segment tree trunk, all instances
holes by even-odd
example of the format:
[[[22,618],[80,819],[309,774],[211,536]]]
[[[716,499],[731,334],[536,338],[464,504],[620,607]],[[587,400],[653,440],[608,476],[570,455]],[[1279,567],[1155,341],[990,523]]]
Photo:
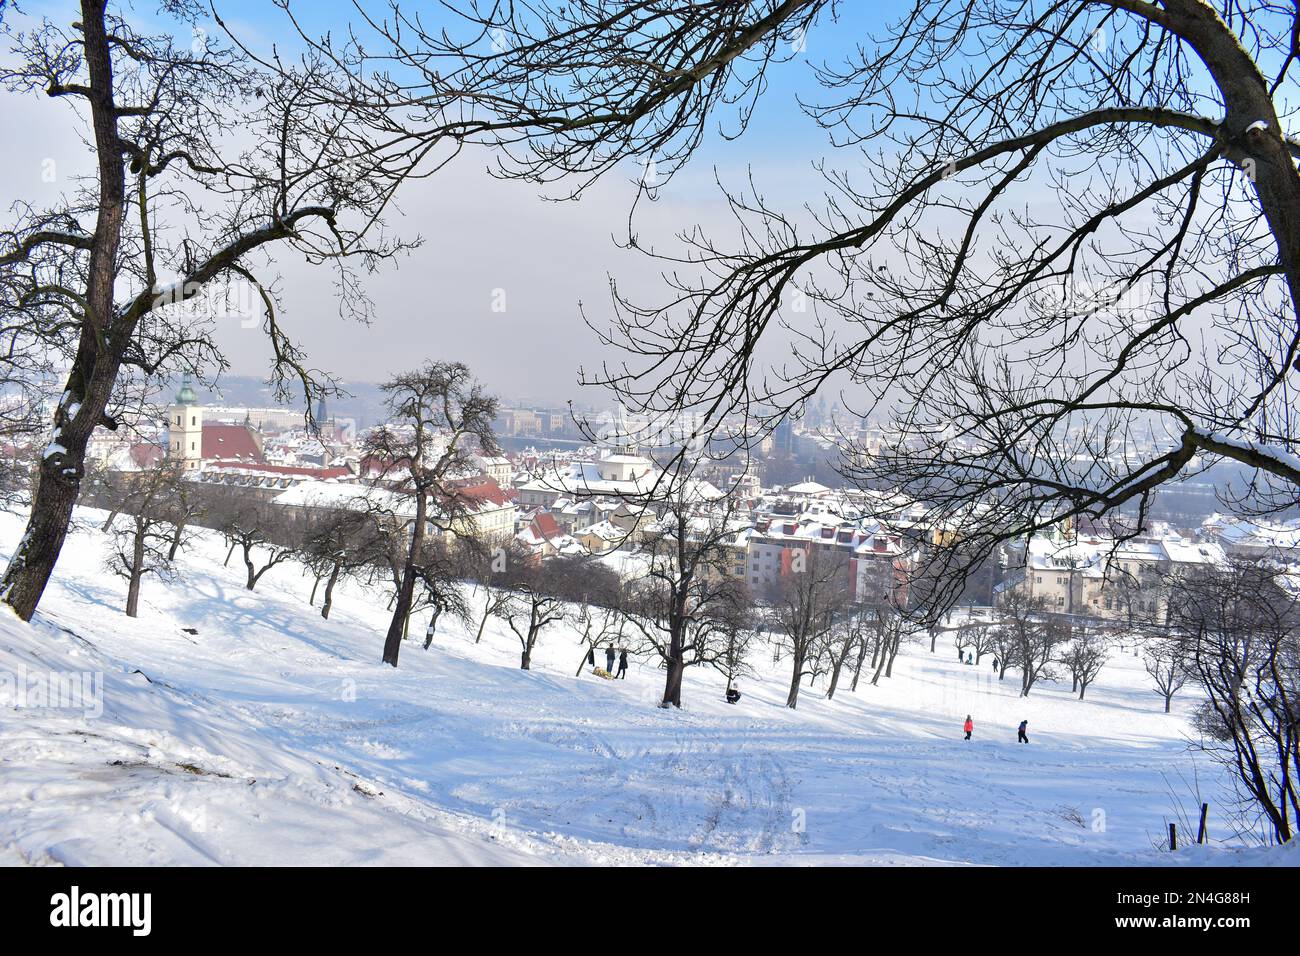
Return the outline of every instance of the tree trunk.
[[[887,659],[887,654],[880,650],[877,655],[873,655],[873,664],[875,668],[871,681],[871,686],[877,686],[882,673],[884,670]],[[875,660],[878,655],[879,661]]]
[[[677,652],[675,656],[671,654],[667,662],[666,682],[662,706],[668,706],[681,707],[681,689],[685,666],[681,653]]]
[[[843,665],[843,660],[837,660],[832,667],[832,671],[826,695],[826,700],[831,700],[836,690],[841,669]]]
[[[186,527],[187,522],[179,522],[175,527],[172,537],[168,553],[168,562],[174,561],[178,553],[183,534]]]
[[[681,691],[685,666],[684,632],[686,625],[684,609],[685,597],[674,596],[676,603],[669,619],[670,629],[670,637],[669,650],[666,661],[666,671],[665,688],[661,706],[681,707]]]
[[[422,545],[426,512],[425,495],[420,491],[416,491],[416,512],[409,549],[403,569],[401,585],[396,594],[392,616],[385,641],[382,661],[394,667],[398,665],[401,642],[403,638],[412,604],[415,581],[415,563]]]
[[[330,611],[332,607],[332,594],[340,572],[340,565],[336,564],[327,582],[326,589],[324,595],[321,613],[322,618],[328,619]]]
[[[130,576],[125,610],[125,614],[129,617],[134,618],[138,616],[138,607],[141,582],[141,574],[137,572],[133,572]]]
[[[888,678],[892,678],[892,669],[902,641],[899,637],[895,637],[890,644],[885,675]]]
[[[786,706],[791,709],[796,709],[802,675],[802,668],[803,658],[797,654],[794,657],[792,665],[793,669],[790,687],[787,698]]]
[[[858,656],[855,665],[853,677],[850,688],[851,692],[855,692],[858,685],[866,653],[866,641],[860,642]]]
[[[105,22],[105,0],[82,0],[80,21],[84,41],[79,52],[88,69],[88,100],[97,156],[98,199],[94,234],[91,241],[84,298],[85,320],[64,393],[54,415],[54,434],[49,448],[42,458],[27,527],[0,581],[0,597],[26,622],[32,618],[55,567],[66,536],[84,473],[86,445],[96,426],[102,422],[132,329],[112,329],[117,266],[125,208],[125,164],[118,132],[118,113],[113,97],[112,60]],[[79,406],[74,416],[68,413],[73,403]]]
[[[426,635],[424,645],[424,650],[429,650],[436,630],[436,625],[441,612],[441,608],[435,607],[432,613],[429,624],[426,631]]]
[[[133,537],[132,560],[129,570],[129,582],[125,612],[128,617],[137,617],[138,611],[139,597],[145,557],[145,536],[140,524],[141,519],[137,518],[136,530]]]

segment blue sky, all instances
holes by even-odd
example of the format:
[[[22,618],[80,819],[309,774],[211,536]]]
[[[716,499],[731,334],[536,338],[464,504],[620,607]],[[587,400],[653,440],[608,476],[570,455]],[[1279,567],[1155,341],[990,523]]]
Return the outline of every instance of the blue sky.
[[[580,300],[597,320],[608,308],[608,273],[615,273],[624,289],[659,295],[658,266],[638,255],[615,250],[611,237],[625,233],[634,170],[608,178],[579,203],[542,203],[534,186],[496,181],[482,173],[490,157],[480,152],[400,196],[394,222],[400,232],[424,236],[427,244],[397,268],[384,268],[367,285],[378,307],[379,320],[368,328],[342,322],[336,315],[332,290],[322,272],[293,261],[281,261],[285,324],[320,366],[350,379],[375,380],[424,357],[466,360],[493,387],[507,395],[599,403],[603,396],[576,388],[579,365],[592,366],[605,356],[578,313]],[[799,111],[795,96],[817,94],[807,63],[797,60],[777,66],[747,135],[731,143],[714,136],[654,204],[644,204],[637,223],[641,236],[667,246],[677,230],[697,221],[720,232],[731,227],[713,176],[738,185],[751,167],[766,196],[788,208],[819,199],[822,184],[810,162],[827,151],[827,135]],[[53,198],[38,176],[42,157],[58,157],[61,170],[73,171],[88,160],[67,107],[36,97],[20,103],[7,96],[4,108],[29,134],[0,158],[1,200]],[[217,4],[224,20],[254,48],[295,43],[281,12],[266,0],[226,0]],[[877,4],[843,3],[840,23],[809,33],[805,57],[818,61],[842,55],[864,31],[880,26]],[[270,354],[259,331],[234,327],[221,337],[237,374],[262,374]],[[340,31],[356,11],[349,2],[294,3],[308,29]],[[70,23],[76,16],[76,3],[24,3],[24,10]],[[506,289],[510,308],[503,316],[487,308],[495,289]],[[153,20],[154,4],[146,0],[132,7],[136,23]]]

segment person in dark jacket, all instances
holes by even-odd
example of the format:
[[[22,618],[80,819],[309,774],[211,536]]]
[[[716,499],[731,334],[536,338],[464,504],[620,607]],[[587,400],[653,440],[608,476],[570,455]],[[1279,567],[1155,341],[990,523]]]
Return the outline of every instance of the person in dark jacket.
[[[606,671],[612,674],[614,670],[616,655],[615,648],[611,645],[607,647],[606,654],[606,659],[607,663],[606,667]]]
[[[618,669],[616,677],[621,679],[625,679],[625,675],[628,668],[628,658],[626,649],[620,649],[618,664]]]
[[[590,647],[586,659],[588,665],[594,668],[596,664],[594,653],[594,647]]]
[[[741,697],[741,693],[735,688],[729,686],[726,692],[726,699],[728,703],[733,704],[737,703]]]
[[[1018,742],[1028,744],[1029,742],[1027,735],[1027,727],[1028,721],[1023,719],[1018,728]]]
[[[998,658],[994,657],[992,660],[992,666],[994,671],[998,671]]]

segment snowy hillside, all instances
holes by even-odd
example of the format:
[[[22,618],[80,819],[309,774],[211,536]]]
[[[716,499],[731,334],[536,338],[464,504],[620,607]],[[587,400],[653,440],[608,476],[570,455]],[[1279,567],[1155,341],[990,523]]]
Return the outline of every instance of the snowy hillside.
[[[479,646],[454,624],[427,651],[411,640],[396,671],[378,663],[386,617],[382,596],[344,588],[327,623],[306,601],[312,582],[291,565],[274,568],[252,594],[216,537],[206,533],[180,561],[180,582],[146,581],[139,620],[122,615],[124,583],[103,572],[105,539],[84,510],[34,626],[0,620],[0,796],[0,862],[12,864],[268,864],[901,863],[1050,864],[1293,863],[1295,852],[1193,847],[1174,855],[1153,849],[1179,801],[1190,815],[1194,776],[1212,807],[1212,836],[1227,837],[1219,772],[1185,751],[1187,697],[1166,716],[1137,659],[1112,658],[1083,703],[1058,684],[1022,700],[987,667],[960,666],[949,646],[906,648],[891,682],[824,701],[821,686],[803,694],[797,713],[784,708],[786,672],[761,649],[740,705],[724,703],[721,677],[695,668],[688,673],[682,712],[658,709],[663,675],[648,661],[635,662],[625,682],[573,675],[581,655],[573,633],[545,632],[531,672],[518,671],[518,643],[497,621]],[[51,674],[102,676],[102,714],[93,692],[77,708],[14,707],[20,689],[41,688]],[[7,556],[22,530],[18,517],[0,516],[0,548]],[[1032,745],[1016,745],[1015,726],[1028,718]],[[974,741],[960,739],[965,713],[975,716]]]

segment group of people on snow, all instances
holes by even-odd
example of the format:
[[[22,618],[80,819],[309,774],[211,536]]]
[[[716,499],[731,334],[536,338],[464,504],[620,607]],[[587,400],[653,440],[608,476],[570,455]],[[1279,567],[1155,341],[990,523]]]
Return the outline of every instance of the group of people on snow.
[[[1029,742],[1027,734],[1028,719],[1021,721],[1018,727],[1018,742],[1028,744]],[[963,727],[965,733],[964,740],[971,740],[974,727],[972,715],[968,714],[965,719]]]
[[[624,679],[628,668],[628,651],[624,648],[617,651],[617,671],[615,667],[616,652],[612,644],[607,646],[605,654],[606,660],[605,672],[613,679]],[[587,662],[591,667],[596,667],[595,648],[594,646],[588,650]]]

